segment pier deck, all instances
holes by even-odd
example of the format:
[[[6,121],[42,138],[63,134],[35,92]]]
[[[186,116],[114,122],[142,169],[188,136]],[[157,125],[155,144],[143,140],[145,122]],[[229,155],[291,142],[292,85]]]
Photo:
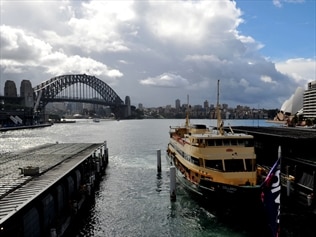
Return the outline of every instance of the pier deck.
[[[316,143],[316,128],[285,127],[263,127],[238,126],[233,127],[233,131],[246,133],[254,136],[255,140],[255,144],[257,157],[257,161],[261,164],[267,164],[272,166],[277,158],[278,145],[282,147],[282,156],[284,157],[304,160],[308,162],[312,162],[316,163],[316,160],[314,148]]]
[[[88,158],[94,157],[96,152],[102,152],[101,144],[81,143],[71,143],[59,144],[48,144],[15,154],[14,153],[2,154],[0,156],[0,226],[22,209],[38,198],[42,194],[47,191],[62,179],[67,176],[77,167],[84,166],[83,162],[87,162]],[[95,164],[94,160],[92,163]]]
[[[281,197],[281,236],[288,231],[292,232],[291,236],[316,236],[315,224],[316,222],[316,201],[315,197],[316,189],[316,158],[315,154],[316,132],[316,128],[284,127],[251,127],[241,126],[232,128],[237,132],[243,132],[254,136],[255,144],[255,149],[258,164],[272,166],[278,158],[278,147],[281,146],[282,153],[281,158],[281,182],[282,180]]]
[[[277,137],[282,137],[296,139],[316,139],[316,129],[314,128],[309,128],[289,127],[260,127],[240,126],[234,126],[233,129],[237,131],[237,130],[241,132],[247,132],[257,134],[267,135]]]

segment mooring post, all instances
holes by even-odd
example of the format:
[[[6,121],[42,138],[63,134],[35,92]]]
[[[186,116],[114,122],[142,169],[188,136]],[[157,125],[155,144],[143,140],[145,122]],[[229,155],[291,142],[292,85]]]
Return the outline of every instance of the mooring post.
[[[157,151],[157,169],[158,173],[161,173],[161,151],[159,148]]]
[[[286,183],[287,195],[289,198],[291,191],[291,183],[289,171],[290,167],[288,164],[286,167],[286,175],[287,179],[286,177]]]
[[[103,144],[104,151],[103,155],[104,153],[105,166],[109,165],[108,164],[108,154],[107,141],[104,141],[104,146]]]
[[[288,176],[287,180],[287,184],[286,182],[287,188],[287,196],[289,197],[290,196],[291,188],[291,182]]]
[[[176,201],[176,171],[175,166],[171,166],[170,169],[170,200],[172,201]]]
[[[51,228],[50,231],[50,237],[57,237],[57,232],[55,228]]]
[[[307,195],[307,205],[310,206],[312,205],[312,195],[308,194],[310,195]]]

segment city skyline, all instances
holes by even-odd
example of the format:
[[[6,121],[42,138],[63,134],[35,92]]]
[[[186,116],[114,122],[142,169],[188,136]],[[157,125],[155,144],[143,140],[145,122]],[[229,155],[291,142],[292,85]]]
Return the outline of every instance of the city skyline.
[[[172,103],[168,103],[163,105],[159,105],[155,107],[144,107],[142,102],[140,102],[137,104],[131,102],[130,96],[126,95],[124,99],[120,98],[126,102],[124,103],[130,106],[148,108],[170,107],[175,108],[179,107],[183,108],[183,106],[187,106],[188,104],[193,107],[209,108],[213,108],[216,107],[217,102],[212,103],[214,102],[208,100],[202,101],[197,104],[191,104],[189,100],[189,95],[187,95],[187,98],[186,103],[181,103],[181,99],[178,98],[173,101],[174,106],[172,106]],[[27,80],[23,80],[20,85],[16,85],[15,81],[7,80],[5,83],[5,87],[3,93],[4,96],[13,97],[19,97],[24,96],[25,92],[26,85],[28,88],[28,97],[32,96],[31,95],[30,90],[32,90],[32,85],[31,81]],[[228,105],[229,104],[223,103],[219,103],[219,105],[224,107],[227,108],[233,108]],[[237,107],[236,108],[240,106],[244,107],[248,107],[251,108],[247,105],[243,105],[239,104],[235,106]],[[31,107],[33,106],[29,106],[27,107]],[[259,109],[258,107],[255,109]],[[23,93],[23,95],[20,94]],[[1,92],[0,95],[1,97]],[[266,108],[261,108],[264,109]]]

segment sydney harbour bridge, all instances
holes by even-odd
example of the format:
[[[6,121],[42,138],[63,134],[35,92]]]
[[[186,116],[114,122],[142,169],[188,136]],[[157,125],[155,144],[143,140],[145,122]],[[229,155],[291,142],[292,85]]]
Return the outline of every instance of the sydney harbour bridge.
[[[66,101],[87,103],[104,105],[108,106],[117,113],[122,114],[123,110],[126,106],[122,100],[113,89],[104,82],[94,76],[83,74],[78,74],[74,75],[64,75],[52,78],[46,81],[45,81],[33,88],[35,96],[35,100],[34,111],[37,111],[46,106],[50,102],[59,102]]]
[[[40,116],[44,114],[46,105],[51,102],[77,102],[95,104],[107,106],[116,117],[123,118],[127,117],[130,105],[131,104],[125,104],[115,91],[107,84],[94,76],[83,74],[72,74],[68,75],[62,75],[49,79],[32,88],[33,91],[32,96],[34,114]],[[2,100],[6,98],[7,97],[3,97]]]

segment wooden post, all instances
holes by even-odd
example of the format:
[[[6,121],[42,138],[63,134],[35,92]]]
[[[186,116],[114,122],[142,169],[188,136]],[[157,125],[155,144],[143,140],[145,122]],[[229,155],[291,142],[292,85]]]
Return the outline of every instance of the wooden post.
[[[287,181],[286,186],[287,184],[287,196],[289,197],[290,196],[291,188],[291,182],[288,176],[286,180]]]
[[[175,166],[171,166],[170,169],[170,200],[172,201],[176,201],[176,171]]]
[[[313,187],[313,193],[315,197],[316,194],[316,171],[313,171],[313,180],[314,178]]]
[[[161,150],[157,150],[157,169],[158,173],[161,173]]]
[[[50,231],[50,237],[57,237],[57,232],[55,228],[51,228]]]

